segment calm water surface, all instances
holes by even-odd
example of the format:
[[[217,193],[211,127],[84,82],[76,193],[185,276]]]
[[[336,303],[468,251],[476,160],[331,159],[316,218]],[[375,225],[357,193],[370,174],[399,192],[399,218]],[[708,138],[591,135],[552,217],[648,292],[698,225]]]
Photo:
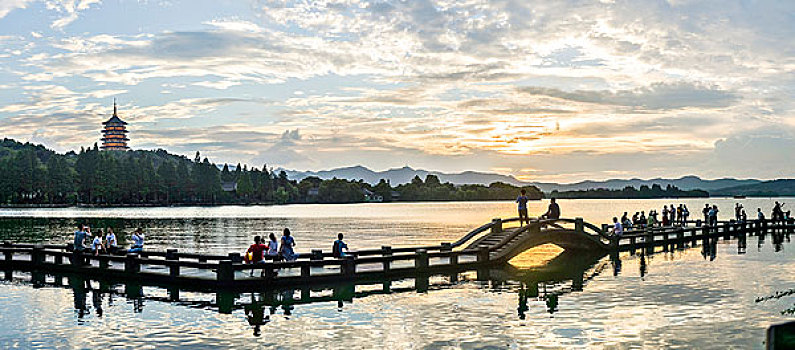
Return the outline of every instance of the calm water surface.
[[[775,246],[770,236],[763,239],[749,237],[747,251],[739,254],[736,241],[717,241],[713,250],[709,245],[646,256],[622,255],[617,262],[605,257],[582,263],[563,259],[560,264],[571,267],[563,274],[537,272],[494,271],[490,280],[475,280],[474,274],[462,274],[457,283],[443,276],[433,278],[428,292],[413,292],[414,280],[393,281],[393,293],[358,297],[336,290],[307,290],[313,296],[329,295],[329,301],[295,305],[288,301],[303,291],[289,290],[232,296],[233,308],[230,313],[218,313],[221,296],[211,293],[181,292],[179,303],[168,302],[169,291],[154,287],[136,287],[85,282],[73,277],[60,279],[70,287],[32,287],[26,274],[16,273],[13,281],[0,282],[0,348],[236,348],[255,347],[358,349],[383,348],[519,349],[524,348],[764,348],[764,330],[771,324],[793,319],[792,314],[781,314],[795,304],[793,296],[761,302],[754,299],[795,288],[795,254],[789,240]],[[507,202],[460,202],[339,205],[299,205],[266,207],[71,209],[0,210],[0,240],[21,240],[33,242],[68,242],[75,222],[88,222],[94,227],[111,226],[126,233],[138,226],[146,228],[148,248],[157,249],[177,246],[180,250],[222,253],[243,250],[252,235],[280,231],[284,226],[294,230],[300,252],[315,248],[329,249],[335,232],[345,232],[350,245],[357,248],[426,244],[452,240],[495,217],[514,217],[514,204]],[[578,216],[598,225],[623,211],[660,210],[663,204],[685,202],[693,213],[699,213],[706,200],[561,200],[564,217]],[[760,206],[769,215],[772,199],[748,199],[742,201],[750,217]],[[722,208],[722,219],[732,215],[733,199],[708,199]],[[542,213],[547,202],[531,202],[531,213]],[[355,292],[381,289],[377,286],[355,286]],[[794,204],[793,198],[776,199]]]

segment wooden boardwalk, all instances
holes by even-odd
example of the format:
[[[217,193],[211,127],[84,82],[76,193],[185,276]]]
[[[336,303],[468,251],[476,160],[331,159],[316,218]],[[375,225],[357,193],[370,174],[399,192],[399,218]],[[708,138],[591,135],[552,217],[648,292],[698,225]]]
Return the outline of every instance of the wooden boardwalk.
[[[211,289],[256,290],[273,287],[286,287],[349,282],[379,281],[404,277],[454,273],[502,264],[524,251],[535,246],[551,243],[570,251],[582,251],[612,253],[644,249],[646,253],[685,247],[714,237],[737,238],[742,244],[748,235],[757,235],[773,232],[789,236],[795,229],[795,222],[774,222],[770,220],[746,222],[719,222],[715,227],[691,223],[687,226],[663,227],[639,230],[629,230],[621,237],[612,236],[609,225],[598,227],[579,219],[533,220],[529,225],[517,226],[518,217],[506,220],[496,219],[475,229],[457,241],[433,246],[396,248],[384,246],[379,249],[361,250],[343,259],[333,258],[330,253],[316,250],[300,255],[298,260],[289,262],[270,262],[255,265],[245,264],[239,252],[226,255],[210,255],[179,252],[175,249],[164,251],[145,251],[139,254],[105,255],[76,254],[67,250],[67,245],[39,245],[4,242],[0,250],[3,255],[0,265],[8,277],[14,270],[77,274],[91,278],[139,281],[155,284]]]

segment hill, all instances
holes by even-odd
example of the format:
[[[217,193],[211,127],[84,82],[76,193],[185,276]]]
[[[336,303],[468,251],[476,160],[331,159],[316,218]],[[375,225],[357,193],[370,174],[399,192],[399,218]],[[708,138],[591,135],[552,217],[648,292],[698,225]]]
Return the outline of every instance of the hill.
[[[779,180],[765,181],[760,183],[724,188],[709,192],[714,196],[738,196],[761,197],[791,196],[795,196],[795,179],[777,179]]]
[[[488,185],[496,182],[500,182],[520,187],[532,185],[531,183],[523,182],[509,175],[505,175],[489,173],[470,171],[459,173],[446,173],[435,171],[430,171],[415,169],[409,167],[395,168],[380,172],[374,171],[362,166],[353,166],[321,171],[300,171],[281,169],[277,169],[276,172],[283,170],[287,173],[288,177],[299,181],[305,178],[314,176],[323,179],[330,179],[335,178],[351,180],[362,180],[370,184],[376,184],[382,179],[388,180],[392,185],[396,185],[410,183],[413,178],[417,176],[423,179],[430,175],[434,175],[442,182],[449,182],[455,185],[474,184]]]

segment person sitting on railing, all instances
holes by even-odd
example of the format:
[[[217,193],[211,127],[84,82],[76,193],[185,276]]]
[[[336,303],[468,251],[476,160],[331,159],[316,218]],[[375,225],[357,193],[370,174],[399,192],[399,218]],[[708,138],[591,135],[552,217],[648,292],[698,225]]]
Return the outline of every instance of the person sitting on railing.
[[[277,261],[279,258],[279,251],[278,249],[279,245],[275,235],[271,232],[269,235],[269,241],[267,245],[268,247],[267,254],[272,260]]]
[[[613,224],[614,222],[613,232],[615,236],[620,237],[623,235],[623,226],[621,222],[620,223],[617,217],[613,217]]]
[[[287,261],[292,261],[297,260],[298,256],[294,251],[295,242],[293,238],[289,229],[285,228],[283,231],[283,235],[281,239],[280,250],[280,254],[283,259]]]
[[[142,229],[143,228],[137,228],[135,232],[133,233],[132,237],[133,243],[132,247],[128,251],[128,252],[133,253],[141,253],[144,245],[144,235]]]
[[[348,247],[346,243],[344,243],[343,239],[343,235],[342,233],[338,233],[338,238],[335,242],[334,240],[332,251],[333,257],[338,258],[343,258],[347,255],[343,250],[343,249],[348,250]]]
[[[105,245],[106,249],[110,254],[114,254],[118,248],[118,244],[116,236],[111,227],[108,227],[106,230]]]
[[[260,264],[264,263],[264,253],[268,248],[268,246],[261,243],[262,239],[258,235],[254,237],[254,243],[248,249],[246,253],[246,262],[250,264]],[[249,276],[253,276],[253,268]],[[264,276],[264,269],[262,272]]]
[[[657,215],[656,212],[657,211],[651,210],[647,219],[647,226],[645,227],[651,228],[655,227],[657,223],[656,218]]]
[[[99,230],[94,238],[92,242],[92,251],[95,256],[99,254],[100,252],[105,253],[107,253],[106,252],[102,239],[103,233],[101,229],[99,229]]]
[[[541,219],[559,219],[561,213],[559,205],[556,203],[556,199],[551,197],[547,212],[541,216]]]
[[[758,208],[757,217],[757,218],[759,221],[763,221],[765,220],[765,216],[761,210],[761,208]]]

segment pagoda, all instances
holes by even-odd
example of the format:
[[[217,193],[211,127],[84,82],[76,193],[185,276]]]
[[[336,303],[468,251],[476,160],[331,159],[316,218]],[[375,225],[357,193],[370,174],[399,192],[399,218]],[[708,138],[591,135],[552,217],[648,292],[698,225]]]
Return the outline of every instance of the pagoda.
[[[126,136],[127,132],[126,127],[127,123],[120,119],[117,114],[117,109],[115,99],[114,100],[113,116],[105,122],[101,123],[104,125],[101,149],[106,150],[128,150],[127,141],[130,141]]]

